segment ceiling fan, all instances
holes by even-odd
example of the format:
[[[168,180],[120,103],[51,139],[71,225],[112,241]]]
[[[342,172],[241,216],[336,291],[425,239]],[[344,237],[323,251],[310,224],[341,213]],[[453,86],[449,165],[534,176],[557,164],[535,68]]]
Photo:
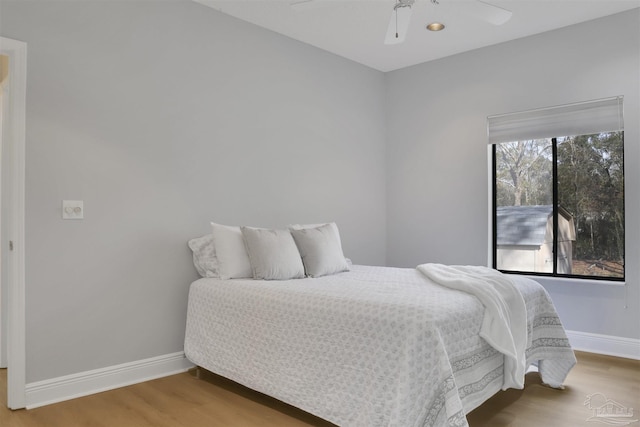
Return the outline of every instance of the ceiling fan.
[[[411,14],[411,9],[416,0],[396,0],[389,23],[385,39],[385,44],[395,44],[402,43],[406,36],[409,25]],[[512,12],[503,8],[486,3],[480,0],[465,2],[465,10],[471,14],[494,25],[501,25],[508,21],[512,16]],[[435,5],[439,4],[438,0],[429,0]],[[442,25],[440,29],[445,28]]]

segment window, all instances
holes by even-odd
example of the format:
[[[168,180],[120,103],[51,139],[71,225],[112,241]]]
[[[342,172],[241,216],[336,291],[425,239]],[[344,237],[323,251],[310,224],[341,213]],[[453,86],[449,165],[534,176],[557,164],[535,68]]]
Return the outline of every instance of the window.
[[[493,267],[501,271],[567,277],[624,280],[625,221],[624,216],[624,134],[622,120],[622,97],[608,99],[524,112],[488,117],[489,142],[492,146],[493,192]]]

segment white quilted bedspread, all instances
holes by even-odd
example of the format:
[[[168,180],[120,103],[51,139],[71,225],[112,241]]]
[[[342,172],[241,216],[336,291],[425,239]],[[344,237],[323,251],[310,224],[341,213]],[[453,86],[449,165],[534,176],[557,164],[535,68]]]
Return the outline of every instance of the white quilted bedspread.
[[[435,284],[414,269],[361,266],[353,265],[352,271],[326,277],[281,281],[199,279],[191,285],[184,352],[192,362],[211,371],[345,427],[467,426],[465,415],[499,390],[502,385],[504,357],[479,336],[484,309],[476,297]],[[514,277],[526,303],[528,328],[527,362],[538,362],[543,382],[559,387],[576,361],[552,303],[542,286],[523,277]]]

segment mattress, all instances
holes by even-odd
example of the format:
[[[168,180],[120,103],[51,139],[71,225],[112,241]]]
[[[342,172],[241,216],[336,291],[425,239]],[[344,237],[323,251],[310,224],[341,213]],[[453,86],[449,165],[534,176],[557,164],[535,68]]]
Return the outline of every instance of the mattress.
[[[199,279],[190,286],[184,353],[194,364],[344,427],[411,426],[467,426],[466,415],[502,388],[505,357],[479,336],[484,310],[477,297],[433,283],[415,269],[353,265],[350,271],[326,277],[281,281]],[[527,364],[537,364],[543,383],[560,386],[576,360],[550,297],[538,282],[519,276],[512,276],[525,301],[527,316]]]

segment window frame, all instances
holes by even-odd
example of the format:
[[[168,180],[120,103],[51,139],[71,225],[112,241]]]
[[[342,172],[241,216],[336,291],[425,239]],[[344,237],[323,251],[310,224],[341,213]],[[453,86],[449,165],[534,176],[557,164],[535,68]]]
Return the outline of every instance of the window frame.
[[[491,237],[490,258],[490,264],[492,268],[506,274],[529,276],[535,279],[554,279],[554,281],[564,281],[586,283],[603,283],[615,285],[626,285],[626,278],[627,228],[624,229],[625,261],[623,267],[623,277],[597,276],[589,276],[574,274],[557,273],[558,227],[558,183],[557,174],[558,170],[557,153],[557,139],[564,136],[555,136],[549,138],[552,142],[552,189],[553,243],[553,272],[542,272],[507,270],[502,270],[497,268],[498,253],[497,236],[497,169],[496,148],[498,144],[489,144],[489,148],[490,186],[491,191],[490,198],[490,233]],[[622,129],[623,171],[624,176],[624,133]]]

